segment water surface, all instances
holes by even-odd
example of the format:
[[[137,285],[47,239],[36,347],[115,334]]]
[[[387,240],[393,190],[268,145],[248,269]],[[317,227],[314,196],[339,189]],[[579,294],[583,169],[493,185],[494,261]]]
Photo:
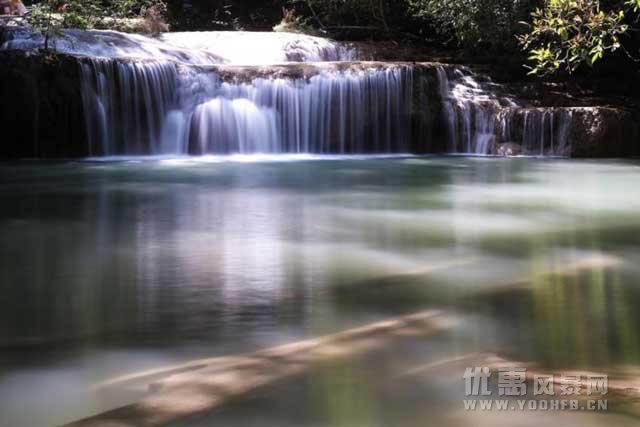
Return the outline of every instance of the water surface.
[[[437,337],[409,339],[374,354],[324,365],[304,375],[246,396],[204,417],[179,425],[288,426],[340,426],[513,425],[514,416],[524,425],[632,425],[638,421],[616,410],[606,414],[537,413],[533,416],[465,413],[463,377],[443,378],[443,374],[407,375],[416,366],[479,351],[539,364],[546,369],[628,370],[640,364],[640,316],[635,308],[640,301],[640,173],[638,162],[446,157],[386,157],[239,156],[194,158],[118,159],[91,161],[3,163],[0,167],[0,396],[1,427],[36,427],[62,424],[137,400],[144,394],[140,389],[95,390],[95,384],[120,375],[204,357],[236,354],[339,331],[358,325],[431,308],[440,309],[459,320],[457,327]]]

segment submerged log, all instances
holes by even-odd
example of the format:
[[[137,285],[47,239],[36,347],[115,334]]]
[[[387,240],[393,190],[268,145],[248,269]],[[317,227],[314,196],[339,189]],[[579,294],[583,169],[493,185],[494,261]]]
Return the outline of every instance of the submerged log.
[[[397,306],[414,307],[425,303],[438,304],[448,304],[452,302],[475,302],[480,298],[506,294],[516,291],[530,291],[534,289],[536,281],[542,277],[551,276],[564,277],[575,276],[589,271],[611,269],[618,267],[624,263],[622,259],[611,255],[599,253],[591,253],[578,258],[569,260],[532,273],[485,285],[472,287],[449,282],[439,282],[436,275],[450,269],[476,265],[478,260],[472,257],[457,259],[429,266],[417,271],[408,271],[404,273],[377,277],[355,282],[342,283],[332,288],[332,292],[339,297],[338,301],[343,304],[361,304],[387,306],[392,302]]]
[[[67,425],[66,427],[124,427],[161,426],[182,418],[213,410],[231,399],[298,374],[306,372],[315,364],[349,358],[382,348],[403,337],[427,336],[447,330],[456,323],[441,311],[426,311],[378,322],[324,337],[297,342],[238,356],[205,359],[185,364],[118,378],[102,383],[99,387],[112,386],[125,383],[146,381],[153,393],[138,403],[117,409]],[[151,380],[165,375],[163,379]]]

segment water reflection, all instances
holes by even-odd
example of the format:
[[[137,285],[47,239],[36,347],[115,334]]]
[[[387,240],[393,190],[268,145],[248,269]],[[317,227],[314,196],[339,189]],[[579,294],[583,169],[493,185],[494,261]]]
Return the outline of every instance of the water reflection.
[[[437,419],[440,425],[466,425],[467,419],[459,415],[460,385],[431,377],[397,381],[398,373],[412,366],[475,351],[489,351],[544,367],[626,370],[640,363],[638,293],[640,175],[636,163],[516,159],[395,157],[375,159],[263,159],[249,163],[242,161],[163,160],[65,163],[9,164],[0,165],[0,281],[3,291],[0,300],[0,394],[10,397],[0,404],[4,425],[15,427],[61,424],[139,399],[141,390],[119,389],[112,393],[88,392],[92,385],[119,375],[203,357],[235,354],[338,331],[385,318],[430,308],[442,309],[463,320],[459,327],[437,340],[411,340],[392,349],[321,366],[301,377],[233,404],[222,414],[213,412],[207,421],[251,426],[268,417],[271,425],[413,425]],[[283,401],[294,401],[298,409],[285,415]],[[612,415],[607,425],[626,424]],[[26,415],[18,401],[34,409]]]

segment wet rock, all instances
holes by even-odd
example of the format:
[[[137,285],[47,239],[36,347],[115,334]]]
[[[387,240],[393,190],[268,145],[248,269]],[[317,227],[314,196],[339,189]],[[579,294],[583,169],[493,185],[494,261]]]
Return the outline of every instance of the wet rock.
[[[283,64],[263,65],[224,65],[226,64],[192,67],[217,74],[223,81],[236,84],[239,83],[249,83],[255,79],[261,78],[266,79],[303,79],[305,80],[322,73],[346,72],[355,73],[366,71],[405,68],[412,66],[412,64],[405,62],[395,62],[391,63],[370,61],[345,61],[341,62],[329,62],[315,63],[309,62],[305,63],[301,62]]]
[[[33,52],[7,51],[0,51],[0,92],[2,96],[0,103],[0,130],[3,135],[3,143],[0,147],[0,158],[39,158],[74,157],[86,155],[84,122],[80,84],[79,69],[76,59],[62,55],[49,54],[45,55]]]
[[[570,157],[619,157],[640,155],[640,144],[638,140],[640,131],[637,113],[622,108],[610,107],[578,107],[570,109],[572,116],[572,124],[569,132],[570,152]]]
[[[495,154],[508,157],[511,156],[516,156],[522,154],[522,147],[520,144],[512,143],[503,143],[501,144],[497,144],[495,150]]]

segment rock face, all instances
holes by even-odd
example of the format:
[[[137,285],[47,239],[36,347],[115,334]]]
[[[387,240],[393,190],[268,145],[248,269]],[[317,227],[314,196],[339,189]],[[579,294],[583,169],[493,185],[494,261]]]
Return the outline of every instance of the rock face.
[[[591,158],[596,157],[621,157],[640,154],[640,141],[639,116],[631,111],[619,108],[607,107],[584,107],[570,109],[573,116],[569,136],[572,148],[568,154],[574,157]]]
[[[510,143],[504,143],[500,144],[497,144],[494,149],[494,153],[498,155],[507,157],[512,156],[517,156],[522,154],[522,146],[518,144]]]
[[[573,157],[620,157],[640,155],[638,112],[623,107],[605,106],[533,106],[488,79],[461,66],[432,63],[337,62],[249,66],[213,65],[206,67],[168,63],[155,72],[143,62],[122,58],[97,60],[86,57],[24,51],[0,50],[0,127],[4,135],[0,158],[54,158],[112,154],[210,153],[219,139],[237,139],[239,148],[260,149],[268,133],[271,152],[309,151],[323,153],[364,153],[387,152],[438,153],[457,152],[508,156],[519,155],[555,155]],[[306,133],[324,132],[324,141],[313,139],[306,145],[298,143],[309,137]],[[111,152],[95,142],[107,134],[111,142]],[[170,146],[178,138],[184,138],[183,148]],[[211,92],[211,81],[223,89]],[[207,142],[207,147],[193,141],[194,137]],[[258,131],[260,122],[268,132]],[[287,84],[273,83],[272,79],[279,79]],[[185,106],[195,113],[183,112]],[[541,104],[547,95],[540,94]],[[187,86],[180,82],[188,77]],[[224,127],[230,131],[219,132]]]
[[[85,133],[78,64],[75,58],[58,55],[46,56],[29,54],[24,52],[0,51],[0,130],[3,136],[0,151],[0,158],[45,158],[86,156]]]

